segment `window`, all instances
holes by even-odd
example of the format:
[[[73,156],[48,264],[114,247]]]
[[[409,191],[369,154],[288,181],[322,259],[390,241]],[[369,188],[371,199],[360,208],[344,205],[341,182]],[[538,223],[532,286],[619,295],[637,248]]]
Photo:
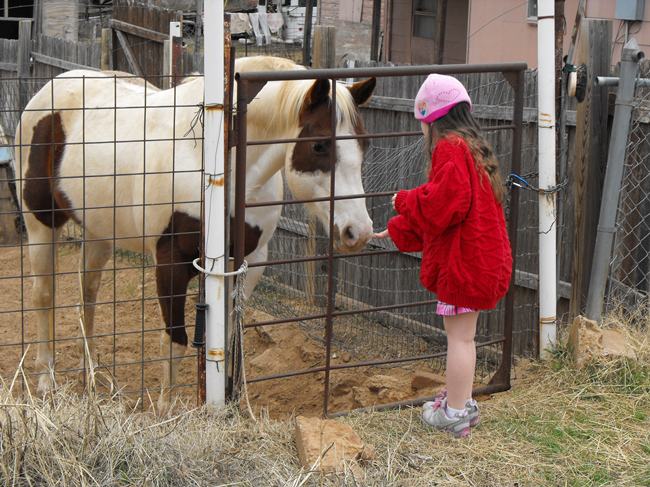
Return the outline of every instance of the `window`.
[[[416,37],[435,40],[436,36],[438,7],[438,0],[413,0],[413,37]]]
[[[527,13],[527,22],[530,23],[535,24],[537,23],[538,11],[538,0],[528,0]]]

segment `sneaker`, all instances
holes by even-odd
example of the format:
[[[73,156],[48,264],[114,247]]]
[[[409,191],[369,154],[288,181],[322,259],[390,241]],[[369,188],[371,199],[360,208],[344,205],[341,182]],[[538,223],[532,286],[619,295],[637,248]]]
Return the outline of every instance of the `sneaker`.
[[[428,402],[423,405],[422,421],[432,427],[450,434],[456,438],[461,438],[470,435],[469,416],[466,410],[456,414],[453,418],[449,418],[446,413],[447,402],[446,397],[442,397],[433,402]]]
[[[466,404],[465,409],[469,416],[470,423],[470,427],[473,427],[479,424],[480,421],[478,404],[476,400],[472,399],[472,404],[470,405]],[[435,401],[439,399],[441,400],[447,397],[447,392],[445,388],[442,388],[441,392],[442,396]]]
[[[473,399],[471,404],[466,404],[465,410],[467,411],[470,423],[469,422],[471,428],[479,424],[480,420],[479,415],[478,403]]]

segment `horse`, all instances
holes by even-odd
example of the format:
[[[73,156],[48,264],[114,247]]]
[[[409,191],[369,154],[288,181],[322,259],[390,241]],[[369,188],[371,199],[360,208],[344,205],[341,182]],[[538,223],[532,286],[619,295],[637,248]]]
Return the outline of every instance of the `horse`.
[[[94,310],[103,268],[113,254],[115,246],[133,252],[151,255],[155,263],[156,292],[163,326],[160,340],[163,371],[157,408],[162,414],[169,409],[170,395],[189,342],[184,324],[185,303],[188,283],[198,272],[193,265],[201,250],[201,190],[203,182],[202,127],[197,122],[203,99],[203,77],[191,76],[172,89],[160,90],[141,79],[122,77],[119,73],[73,70],[53,78],[28,102],[16,131],[16,159],[22,184],[21,208],[27,229],[38,340],[35,368],[39,375],[38,392],[44,395],[55,386],[52,348],[54,317],[55,242],[60,238],[63,225],[71,219],[84,230],[80,268],[85,271],[80,288],[80,333],[76,343],[82,366],[95,358]],[[283,200],[282,167],[292,194],[301,199],[330,196],[330,141],[249,146],[246,167],[246,203]],[[330,80],[268,82],[248,107],[248,141],[332,135]],[[334,213],[335,247],[344,253],[363,249],[372,236],[372,224],[363,199],[336,200]],[[368,139],[336,141],[335,195],[362,194],[361,168]],[[273,206],[246,210],[245,256],[249,263],[267,261],[267,245],[277,225],[282,207]],[[358,108],[369,100],[376,86],[375,77],[337,90],[337,135],[366,134]],[[307,69],[281,58],[257,57],[237,60],[236,71]],[[329,229],[329,203],[315,202],[307,207]],[[265,268],[253,267],[246,275],[245,296],[250,296]]]

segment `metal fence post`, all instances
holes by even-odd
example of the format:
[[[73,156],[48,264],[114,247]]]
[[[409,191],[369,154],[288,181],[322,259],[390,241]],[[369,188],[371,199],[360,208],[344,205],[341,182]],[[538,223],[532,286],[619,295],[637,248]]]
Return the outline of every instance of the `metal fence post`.
[[[205,42],[206,47],[204,89],[205,96],[204,133],[204,155],[206,224],[205,235],[205,261],[204,268],[217,272],[226,272],[224,229],[225,225],[224,156],[224,95],[225,91],[224,76],[224,25],[223,3],[219,0],[206,0],[205,5],[205,19],[206,23]],[[226,377],[226,333],[227,313],[225,285],[225,277],[206,277],[205,290],[206,302],[209,306],[206,318],[206,402],[214,407],[220,407],[225,403]]]
[[[600,321],[601,317],[603,298],[610,266],[613,242],[616,231],[616,217],[624,167],[628,136],[635,94],[635,87],[638,70],[638,62],[645,57],[644,51],[640,51],[636,41],[633,37],[625,46],[622,53],[620,76],[606,170],[592,269],[587,300],[586,315],[588,319]]]

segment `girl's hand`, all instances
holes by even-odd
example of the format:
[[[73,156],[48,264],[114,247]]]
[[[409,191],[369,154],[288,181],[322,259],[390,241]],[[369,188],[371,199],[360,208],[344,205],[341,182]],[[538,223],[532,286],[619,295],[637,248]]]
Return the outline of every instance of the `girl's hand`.
[[[383,239],[391,237],[390,236],[388,231],[387,229],[379,233],[375,233],[373,234],[373,238]]]

